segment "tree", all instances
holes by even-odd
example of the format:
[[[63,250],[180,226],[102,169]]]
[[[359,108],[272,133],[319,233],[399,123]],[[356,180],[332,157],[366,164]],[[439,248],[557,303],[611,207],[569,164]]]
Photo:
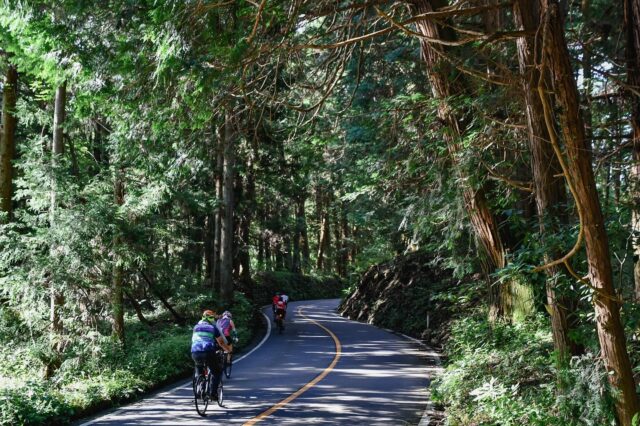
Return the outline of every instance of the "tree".
[[[122,250],[121,246],[122,242],[122,238],[118,231],[113,241],[113,246],[114,256],[112,278],[112,310],[113,314],[112,323],[112,334],[122,346],[125,342],[124,315],[124,294],[123,271],[123,263],[118,251]],[[118,170],[114,180],[114,199],[116,208],[120,208],[124,203],[125,191],[123,179],[123,174],[122,170]]]
[[[633,204],[631,229],[632,233],[632,242],[634,250],[634,268],[635,298],[640,302],[640,173],[640,96],[636,93],[640,85],[640,2],[636,0],[625,0],[625,25],[627,36],[626,56],[627,60],[627,83],[637,90],[629,90],[625,92],[631,106],[631,124],[632,132],[633,162],[630,170],[631,192],[632,206]]]
[[[224,134],[223,167],[222,198],[221,220],[220,255],[220,292],[221,298],[224,304],[230,304],[233,300],[233,292],[234,288],[233,277],[233,266],[234,210],[235,206],[234,193],[235,163],[235,156],[237,133],[235,118],[232,111],[225,111]]]
[[[56,88],[54,104],[53,136],[51,153],[52,177],[50,196],[50,203],[49,220],[51,230],[55,229],[57,222],[56,215],[58,206],[57,203],[58,189],[56,174],[59,173],[59,162],[65,150],[64,141],[64,128],[66,113],[66,82],[63,82]],[[50,291],[50,330],[52,345],[54,352],[60,352],[62,348],[61,337],[63,330],[63,324],[60,312],[64,303],[64,297],[59,283],[53,276],[49,283]],[[51,362],[47,364],[45,371],[45,377],[50,377],[58,366],[57,362]],[[52,259],[56,259],[59,242],[53,241],[50,250]]]
[[[558,249],[552,246],[549,236],[559,231],[562,224],[566,222],[566,215],[563,211],[567,201],[560,163],[549,141],[550,137],[545,121],[543,106],[537,92],[538,83],[541,77],[535,65],[534,58],[539,57],[541,50],[541,35],[536,31],[539,25],[538,11],[540,6],[539,1],[519,1],[514,4],[514,19],[518,29],[534,35],[517,39],[518,54],[527,123],[529,145],[531,152],[531,166],[534,179],[536,203],[540,231],[542,238],[541,242],[546,249],[544,260],[546,264],[561,255]],[[550,311],[554,343],[559,355],[560,364],[565,366],[570,355],[577,354],[576,346],[569,337],[571,308],[576,302],[567,297],[558,296],[557,288],[559,277],[562,272],[559,266],[546,268],[547,277],[547,301]]]
[[[12,163],[15,156],[15,150],[16,112],[15,110],[17,94],[18,74],[14,65],[8,63],[3,91],[2,114],[2,131],[0,134],[0,212],[7,214],[6,218],[10,219],[12,212],[13,180],[13,167]]]
[[[428,75],[434,97],[440,101],[438,115],[448,128],[445,137],[450,157],[462,184],[461,192],[472,228],[487,257],[487,268],[486,275],[488,276],[498,269],[506,266],[506,254],[496,219],[490,209],[482,187],[475,188],[470,185],[470,177],[460,166],[461,139],[465,137],[466,125],[463,112],[459,112],[451,103],[451,99],[465,95],[465,85],[463,75],[458,75],[455,80],[450,77],[455,71],[450,63],[445,58],[443,47],[428,40],[438,40],[455,41],[455,35],[450,28],[445,28],[428,18],[423,18],[416,21],[416,27],[421,35],[425,37],[420,41],[422,56],[428,71]],[[503,287],[495,282],[490,284],[491,304],[491,317],[496,318],[504,315]],[[449,3],[445,0],[418,0],[411,3],[416,16],[426,13],[440,10]]]
[[[545,119],[553,147],[559,160],[562,156],[552,120],[552,110],[547,93],[552,89],[552,98],[560,111],[559,119],[566,155],[563,171],[575,200],[586,247],[590,285],[594,291],[594,302],[597,330],[602,353],[612,387],[617,391],[616,407],[620,423],[630,426],[632,418],[640,409],[622,325],[620,319],[620,299],[614,292],[608,239],[593,173],[590,147],[585,135],[584,123],[580,111],[578,93],[571,66],[563,29],[563,16],[558,2],[553,0],[541,0],[540,17],[542,25],[542,36],[543,54],[540,65],[542,71],[550,74],[551,88],[546,86],[542,78],[538,90],[545,112]]]

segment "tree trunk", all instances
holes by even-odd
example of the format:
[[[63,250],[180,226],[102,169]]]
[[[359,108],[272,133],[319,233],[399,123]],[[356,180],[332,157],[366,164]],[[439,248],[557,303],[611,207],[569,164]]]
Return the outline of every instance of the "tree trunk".
[[[147,282],[149,289],[160,301],[165,308],[171,313],[174,318],[175,322],[179,324],[185,324],[185,320],[174,308],[156,287],[154,282],[151,277],[143,271],[139,271],[145,281]]]
[[[319,271],[323,271],[328,272],[330,269],[330,262],[326,261],[325,256],[330,259],[330,229],[328,208],[329,208],[325,195],[321,195],[322,203],[319,207],[320,211],[320,224],[318,244],[318,251],[316,269]]]
[[[341,233],[342,243],[342,256],[341,256],[343,268],[343,277],[346,277],[348,273],[349,265],[351,261],[350,256],[351,252],[350,229],[348,223],[347,217],[346,204],[343,202],[340,211],[340,225],[342,229]]]
[[[632,215],[631,224],[633,251],[635,294],[636,301],[640,301],[640,96],[630,91],[626,91],[625,95],[627,96],[631,105],[631,121],[633,144],[633,162],[630,169],[629,176],[632,205]],[[625,0],[625,24],[627,36],[627,46],[626,50],[627,62],[627,76],[629,85],[636,88],[640,87],[640,0]]]
[[[567,169],[565,173],[572,190],[580,217],[583,231],[591,285],[594,289],[594,300],[597,329],[602,355],[606,367],[609,373],[608,378],[615,392],[618,419],[624,425],[630,425],[633,415],[640,410],[630,362],[626,347],[626,341],[619,314],[620,301],[614,290],[608,238],[601,210],[592,167],[590,146],[585,136],[584,123],[580,114],[577,88],[564,35],[563,21],[558,0],[541,0],[540,20],[543,24],[543,66],[547,65],[553,84],[553,97],[560,112],[560,125],[565,146]],[[539,91],[543,103],[547,101],[547,87],[541,87]],[[546,116],[549,117],[553,109],[545,107]],[[550,129],[552,125],[547,119],[547,125]],[[551,134],[552,142],[555,135]]]
[[[123,269],[121,260],[119,256],[118,252],[122,243],[122,238],[118,229],[113,242],[115,255],[112,279],[112,335],[118,340],[121,345],[125,345],[124,316],[124,304],[123,281]],[[122,170],[116,172],[114,187],[114,198],[116,209],[121,207],[124,203],[124,186]]]
[[[124,289],[124,293],[127,298],[133,307],[140,322],[146,324],[144,325],[150,326],[151,322],[145,317],[142,311],[142,308],[140,304],[131,293],[125,290]]]
[[[558,247],[551,247],[548,236],[560,231],[561,225],[566,223],[566,215],[562,210],[567,201],[561,165],[553,150],[545,121],[542,103],[537,93],[537,85],[540,75],[533,60],[541,54],[541,36],[537,32],[535,36],[522,37],[517,40],[518,55],[528,128],[529,145],[531,152],[531,166],[534,179],[536,204],[542,243],[546,248],[544,259],[545,264],[562,255]],[[578,353],[577,346],[569,339],[570,323],[569,317],[576,303],[568,297],[556,297],[557,277],[561,270],[560,265],[547,269],[546,295],[551,318],[555,349],[559,355],[558,359],[559,365],[566,365],[570,356]],[[518,0],[514,5],[514,18],[517,29],[534,33],[538,26],[539,0]]]
[[[62,83],[56,90],[54,105],[54,121],[51,162],[52,166],[52,176],[50,200],[49,223],[52,234],[57,222],[56,218],[57,200],[57,181],[56,177],[58,166],[58,160],[64,153],[64,135],[62,127],[65,121],[66,111],[66,83]],[[61,308],[64,303],[64,298],[57,282],[55,273],[52,273],[52,278],[49,283],[50,295],[50,334],[51,346],[54,353],[59,354],[62,348],[61,341],[61,336],[63,332],[63,325],[60,313]],[[45,367],[45,377],[51,377],[55,370],[60,365],[56,362],[50,363]],[[57,248],[54,241],[50,248],[50,255],[52,259],[56,257]]]
[[[292,271],[298,273],[302,271],[301,249],[302,235],[302,219],[300,216],[300,199],[297,198],[295,201],[295,222],[293,243],[292,266]],[[302,203],[304,209],[304,200]],[[304,214],[304,210],[302,213]]]
[[[262,237],[263,239],[264,245],[265,267],[266,270],[269,271],[273,270],[273,266],[272,247],[271,240],[269,232],[265,230]]]
[[[283,254],[284,268],[288,271],[293,271],[293,262],[291,252],[291,238],[287,230],[285,230],[282,241],[283,241]]]
[[[15,154],[15,144],[16,114],[15,109],[16,105],[18,76],[16,68],[12,65],[8,65],[3,90],[2,113],[2,131],[0,134],[0,212],[6,213],[6,221],[11,220],[12,210],[13,184],[13,168],[12,164]],[[4,220],[0,218],[0,224]]]
[[[302,259],[301,264],[301,272],[308,272],[310,267],[310,251],[308,238],[308,234],[305,210],[305,206],[306,196],[303,196],[298,200],[296,210],[296,223],[299,227],[300,237],[300,243]]]
[[[342,264],[342,253],[343,247],[341,235],[341,226],[339,220],[339,207],[335,206],[333,210],[332,216],[334,239],[334,245],[335,271],[337,275],[343,277],[344,275]]]
[[[214,256],[213,252],[214,242],[214,214],[210,213],[206,215],[203,233],[204,237],[203,248],[205,285],[208,288],[213,288],[213,276],[212,272],[213,268],[213,260]]]
[[[263,270],[264,268],[264,239],[262,236],[262,231],[258,239],[257,258],[257,266],[258,270]]]
[[[238,251],[239,261],[239,279],[245,286],[251,283],[250,254],[250,230],[255,207],[255,178],[252,158],[247,159],[246,181],[244,195],[242,202],[242,213],[240,218],[239,231]],[[249,288],[244,289],[249,290]]]
[[[212,268],[212,274],[213,290],[215,295],[219,295],[221,290],[220,284],[221,248],[222,216],[223,218],[223,180],[224,158],[224,131],[216,126],[216,146],[215,181],[216,200],[217,204],[214,213],[214,231]]]
[[[221,226],[220,261],[220,296],[224,305],[230,305],[233,301],[233,293],[234,289],[233,276],[233,248],[234,228],[233,224],[234,206],[235,147],[236,132],[231,111],[227,111],[225,115],[224,138],[224,142],[223,183],[222,187],[223,193],[223,202]]]
[[[426,65],[434,97],[440,100],[440,105],[438,111],[439,118],[446,123],[450,131],[444,134],[451,159],[455,166],[461,182],[468,182],[468,177],[459,166],[458,156],[461,149],[460,141],[465,135],[464,113],[456,112],[446,99],[463,94],[467,91],[462,75],[453,76],[455,73],[453,67],[442,55],[444,49],[442,45],[428,42],[427,39],[420,39],[421,49],[423,59]],[[506,265],[506,255],[495,218],[489,208],[483,188],[474,188],[467,184],[462,186],[462,197],[474,232],[481,246],[487,254],[489,273]],[[425,18],[419,20],[415,23],[417,31],[428,38],[442,39],[451,41],[455,39],[455,35],[450,28],[441,27],[432,20]],[[448,5],[447,0],[413,0],[411,4],[415,15],[432,12]],[[494,296],[490,298],[491,307],[490,312],[491,319],[504,315],[504,308],[498,283],[490,283],[490,289]]]
[[[234,176],[234,192],[233,197],[234,201],[233,226],[234,227],[233,234],[234,238],[232,246],[233,248],[233,259],[232,264],[233,278],[234,282],[239,282],[241,268],[242,246],[242,222],[244,219],[244,189],[243,185],[244,183],[241,174],[235,171]],[[239,161],[237,157],[235,162]]]

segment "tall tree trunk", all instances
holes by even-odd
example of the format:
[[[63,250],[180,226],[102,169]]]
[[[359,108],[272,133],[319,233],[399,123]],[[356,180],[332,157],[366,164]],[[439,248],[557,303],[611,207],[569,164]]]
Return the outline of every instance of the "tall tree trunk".
[[[223,180],[224,158],[224,130],[216,126],[216,146],[215,177],[215,187],[217,204],[214,210],[214,237],[213,242],[212,276],[213,290],[215,295],[219,295],[221,290],[220,284],[221,246],[222,221],[223,213]]]
[[[214,245],[214,214],[210,213],[206,215],[203,233],[204,237],[203,248],[205,286],[208,288],[213,288],[213,261],[214,255],[213,251]]]
[[[264,239],[262,235],[263,230],[258,238],[257,259],[257,266],[258,270],[263,270],[264,268]]]
[[[66,113],[66,83],[62,83],[56,90],[54,105],[54,123],[52,145],[52,154],[51,158],[52,168],[52,184],[50,198],[50,207],[49,216],[51,232],[53,233],[57,223],[56,215],[57,205],[57,182],[56,175],[58,172],[58,160],[64,153],[64,140],[63,125],[65,121]],[[64,298],[55,277],[56,273],[53,273],[49,284],[50,290],[50,335],[53,353],[61,353],[61,336],[63,332],[63,325],[60,313],[61,308],[64,303]],[[55,364],[49,363],[45,368],[45,376],[50,377],[58,366],[57,361]],[[53,259],[56,255],[57,248],[54,241],[50,248],[50,255]]]
[[[283,241],[283,256],[284,266],[287,271],[293,271],[293,265],[291,251],[291,238],[288,232],[285,230],[282,241]]]
[[[18,76],[16,68],[9,63],[7,70],[3,90],[2,113],[2,131],[0,134],[0,212],[6,213],[6,221],[11,220],[12,210],[13,182],[13,169],[12,162],[15,155],[15,151],[16,107]]]
[[[340,213],[340,225],[342,229],[341,231],[342,245],[342,254],[343,276],[346,277],[348,273],[349,265],[351,261],[351,242],[350,229],[347,217],[346,204],[343,202],[341,206]]]
[[[251,283],[250,254],[250,230],[253,219],[255,207],[255,172],[251,155],[250,153],[247,161],[246,180],[244,195],[242,202],[243,207],[239,227],[239,262],[239,279],[246,286],[245,290],[249,290],[247,286]]]
[[[282,236],[278,235],[275,239],[274,249],[275,261],[275,270],[284,270],[285,266],[283,250],[282,246],[283,246]]]
[[[333,228],[334,238],[334,251],[335,263],[336,267],[335,270],[337,275],[343,277],[344,275],[342,264],[342,258],[343,244],[341,236],[341,228],[339,216],[339,207],[336,205],[333,210],[332,215]]]
[[[318,191],[322,191],[318,196],[318,206],[320,225],[319,230],[318,247],[318,251],[316,267],[317,270],[326,272],[330,271],[330,266],[331,262],[326,260],[325,256],[330,260],[330,246],[331,242],[330,240],[329,205],[328,198],[324,192],[320,189]]]
[[[244,183],[241,174],[236,171],[234,178],[234,212],[233,225],[234,229],[233,234],[234,238],[232,246],[233,246],[233,259],[232,263],[233,279],[235,282],[239,282],[242,259],[242,223],[244,219]],[[236,163],[238,160],[236,157]]]
[[[426,65],[434,97],[440,100],[438,115],[447,125],[450,131],[445,134],[448,150],[461,182],[469,182],[468,177],[459,166],[457,159],[461,150],[460,141],[465,135],[464,114],[454,110],[447,100],[451,97],[463,94],[467,91],[462,75],[452,77],[455,73],[451,64],[443,57],[444,49],[442,45],[428,42],[428,39],[442,39],[452,41],[456,38],[451,28],[440,27],[435,21],[424,17],[415,23],[418,32],[428,38],[421,39],[421,54]],[[496,220],[489,208],[483,188],[474,188],[467,184],[462,187],[462,197],[474,232],[481,246],[487,254],[489,273],[506,265],[506,256]],[[411,0],[411,4],[415,15],[436,11],[448,5],[447,0]],[[504,307],[498,283],[490,283],[490,300],[491,306],[490,317],[494,319],[504,314]]]
[[[304,214],[304,199],[302,196],[298,195],[295,200],[295,222],[294,231],[293,246],[292,267],[292,271],[298,273],[302,272],[301,246],[302,240],[302,220],[300,208],[301,203],[303,207],[302,214]],[[302,198],[302,204],[300,199]]]
[[[630,362],[626,347],[626,341],[619,314],[620,301],[613,288],[612,269],[607,234],[601,210],[592,167],[590,146],[585,136],[584,123],[580,113],[578,92],[564,35],[562,14],[557,0],[541,0],[540,20],[543,25],[543,52],[542,67],[548,67],[553,85],[553,97],[560,112],[560,125],[564,142],[567,169],[565,174],[575,199],[581,222],[584,238],[591,285],[594,289],[594,300],[597,330],[603,359],[609,373],[608,378],[616,394],[616,407],[619,420],[623,425],[630,425],[632,418],[640,409]],[[547,119],[547,127],[552,128],[549,118],[553,109],[546,106],[548,87],[542,86],[539,90]],[[554,144],[555,134],[550,134]],[[560,151],[556,142],[555,147]]]
[[[124,317],[124,303],[123,280],[123,269],[121,260],[119,256],[118,252],[122,243],[122,238],[118,230],[113,242],[115,255],[112,277],[112,334],[123,346],[125,342]],[[120,170],[116,172],[114,187],[114,199],[116,208],[120,208],[124,203],[124,191],[123,172]]]
[[[629,175],[632,206],[632,221],[631,225],[634,256],[633,258],[634,264],[635,300],[640,302],[640,96],[630,91],[625,91],[631,105],[631,120],[633,144],[633,162],[630,169]],[[627,76],[629,85],[636,88],[640,88],[640,0],[625,0],[625,23],[627,38],[626,54],[627,58]]]
[[[305,210],[306,194],[298,200],[296,208],[296,223],[299,227],[301,252],[302,257],[301,268],[301,272],[308,272],[310,268],[310,252],[307,226]]]
[[[301,266],[300,243],[300,232],[297,226],[297,222],[296,223],[296,227],[294,230],[294,237],[292,241],[292,264],[291,268],[292,272],[297,273],[301,273]],[[297,221],[297,216],[295,220]]]
[[[522,37],[517,40],[518,55],[528,128],[529,145],[532,154],[531,163],[535,186],[536,205],[542,242],[546,249],[544,259],[545,263],[559,257],[561,253],[558,247],[552,247],[549,236],[560,231],[560,226],[566,222],[566,215],[562,210],[567,201],[561,165],[553,150],[545,121],[542,103],[537,93],[537,86],[540,75],[533,59],[541,54],[541,36],[537,32],[535,36]],[[569,316],[572,312],[576,302],[567,297],[558,297],[556,289],[558,276],[561,271],[561,265],[547,269],[546,295],[551,319],[555,349],[559,352],[559,365],[566,365],[570,355],[578,353],[577,346],[569,339],[570,323]],[[517,29],[534,33],[539,25],[538,16],[540,4],[538,0],[518,0],[514,5],[514,17]]]
[[[272,244],[269,230],[264,230],[262,236],[264,244],[265,268],[268,271],[273,271]]]
[[[223,304],[228,305],[233,302],[233,293],[234,289],[233,276],[233,246],[234,228],[233,224],[234,208],[235,147],[236,137],[236,131],[233,120],[232,111],[227,111],[225,115],[224,136],[224,151],[223,155],[224,159],[223,168],[223,204],[221,225],[220,262],[220,293]]]

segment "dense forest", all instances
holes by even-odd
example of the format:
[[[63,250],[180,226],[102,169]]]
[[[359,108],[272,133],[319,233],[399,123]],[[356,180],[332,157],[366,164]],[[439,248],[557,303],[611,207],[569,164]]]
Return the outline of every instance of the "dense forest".
[[[322,286],[328,276],[355,285],[368,266],[418,250],[453,277],[442,291],[456,297],[463,290],[478,303],[461,312],[447,350],[452,364],[439,386],[450,424],[549,424],[640,424],[637,384],[640,372],[640,1],[570,0],[364,0],[22,1],[0,1],[0,63],[2,98],[0,146],[0,423],[60,423],[107,401],[127,398],[184,369],[190,322],[203,306],[232,307],[250,324],[254,305],[264,304],[269,292],[305,275],[309,286]],[[500,332],[534,369],[549,371],[541,380],[506,386],[510,370],[491,367],[470,387],[451,379],[457,368],[473,369],[478,352],[464,345],[479,338],[464,317],[474,315],[498,346]],[[456,417],[455,401],[467,401],[471,411]],[[511,401],[520,398],[527,403],[517,414]],[[313,297],[302,285],[299,297]]]

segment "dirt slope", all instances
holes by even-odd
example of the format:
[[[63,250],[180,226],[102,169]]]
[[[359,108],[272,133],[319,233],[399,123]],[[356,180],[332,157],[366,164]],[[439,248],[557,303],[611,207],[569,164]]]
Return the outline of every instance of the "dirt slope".
[[[389,261],[372,266],[364,273],[358,285],[349,297],[345,299],[340,308],[341,314],[349,318],[370,323],[404,333],[423,340],[432,345],[440,346],[444,337],[447,333],[445,324],[451,318],[456,297],[452,297],[451,287],[461,285],[458,281],[453,279],[451,271],[432,265],[432,259],[421,251],[397,257]]]

